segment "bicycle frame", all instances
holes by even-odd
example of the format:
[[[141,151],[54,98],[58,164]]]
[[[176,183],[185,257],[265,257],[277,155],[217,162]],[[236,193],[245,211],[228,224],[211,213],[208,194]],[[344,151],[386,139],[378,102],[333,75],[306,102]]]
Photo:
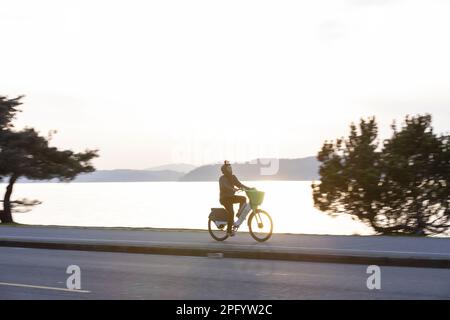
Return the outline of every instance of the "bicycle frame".
[[[250,206],[249,210],[248,209],[246,213],[240,215],[240,216],[236,222],[234,222],[234,227],[238,228],[238,227],[242,226],[241,225],[246,219],[249,214],[253,213],[253,211]],[[246,203],[245,206],[249,206],[251,205],[248,203]],[[244,210],[245,210],[245,207],[241,209]]]
[[[250,203],[250,199],[248,199],[248,202],[244,205],[250,207],[248,211],[244,214],[241,214],[239,218],[235,223],[234,221],[233,227],[237,230],[242,224],[246,219],[246,218],[252,214],[256,214],[255,215],[259,226],[261,223],[261,218],[257,216],[258,210],[258,205],[254,206],[253,207]],[[238,191],[246,191],[242,189],[241,189]],[[246,208],[242,208],[243,211]]]

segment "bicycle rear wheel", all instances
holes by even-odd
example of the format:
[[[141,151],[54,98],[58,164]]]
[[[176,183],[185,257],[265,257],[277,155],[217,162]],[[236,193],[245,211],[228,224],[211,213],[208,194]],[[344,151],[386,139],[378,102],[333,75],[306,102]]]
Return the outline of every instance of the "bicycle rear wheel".
[[[272,235],[273,229],[273,224],[272,220],[270,216],[266,211],[258,209],[258,210],[252,212],[249,218],[248,223],[250,233],[253,238],[258,241],[261,242],[267,241]]]
[[[229,237],[227,233],[227,223],[219,224],[219,226],[217,226],[215,222],[210,218],[208,220],[208,230],[213,239],[217,241],[223,241],[225,240]]]

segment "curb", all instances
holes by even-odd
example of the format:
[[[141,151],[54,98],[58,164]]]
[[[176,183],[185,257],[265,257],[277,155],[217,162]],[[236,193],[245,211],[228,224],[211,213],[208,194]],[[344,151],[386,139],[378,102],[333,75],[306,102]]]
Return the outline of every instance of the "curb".
[[[224,248],[217,249],[197,247],[153,246],[122,245],[83,243],[44,242],[13,240],[0,240],[0,247],[15,247],[41,249],[70,250],[83,251],[105,252],[166,255],[206,257],[227,258],[254,259],[307,262],[353,264],[407,267],[430,268],[450,268],[450,259],[440,258],[406,257],[384,256],[370,256],[343,254],[291,252],[260,250],[256,251],[242,250],[236,250]]]

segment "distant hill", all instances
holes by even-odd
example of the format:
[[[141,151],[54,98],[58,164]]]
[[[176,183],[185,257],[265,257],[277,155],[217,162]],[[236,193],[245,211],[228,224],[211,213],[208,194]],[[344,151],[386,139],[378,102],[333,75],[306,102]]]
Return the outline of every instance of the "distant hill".
[[[196,168],[196,166],[189,164],[180,163],[178,164],[170,164],[154,167],[152,167],[145,170],[154,171],[164,171],[166,170],[179,172],[186,173]]]
[[[73,182],[134,182],[157,181],[217,181],[221,174],[220,168],[222,164],[213,164],[198,167],[186,173],[172,170],[153,170],[159,168],[170,167],[170,165],[158,167],[148,170],[116,169],[118,170],[99,170],[91,173],[79,175]],[[279,172],[274,175],[261,175],[260,170],[263,167],[259,162],[255,164],[246,163],[238,164],[232,164],[234,173],[238,176],[240,180],[297,180],[302,181],[317,180],[319,164],[315,157],[309,157],[298,159],[279,159]],[[58,182],[58,180],[35,181],[22,178],[18,182],[25,183]],[[188,164],[183,169],[189,169]],[[181,165],[174,165],[176,167]]]
[[[279,171],[274,175],[261,175],[260,170],[263,166],[259,163],[255,164],[246,163],[240,164],[232,164],[233,172],[238,176],[240,180],[298,180],[302,181],[318,180],[319,176],[318,174],[319,164],[315,157],[305,157],[307,158],[293,159],[279,159]],[[180,181],[217,181],[221,174],[220,170],[221,164],[214,164],[199,167],[191,171],[182,177],[181,177]]]
[[[138,170],[121,169],[117,170],[101,170],[91,173],[78,176],[75,180],[75,182],[95,182],[99,181],[104,182],[127,182],[150,181],[178,181],[183,175],[183,173],[169,170],[154,171],[142,170]]]
[[[156,181],[178,181],[185,173],[168,170],[154,171],[142,170],[120,169],[116,170],[99,170],[91,173],[83,174],[79,175],[73,182],[133,182]],[[58,182],[57,180],[45,181],[36,181],[25,179],[20,179],[19,182],[25,183],[54,182]]]

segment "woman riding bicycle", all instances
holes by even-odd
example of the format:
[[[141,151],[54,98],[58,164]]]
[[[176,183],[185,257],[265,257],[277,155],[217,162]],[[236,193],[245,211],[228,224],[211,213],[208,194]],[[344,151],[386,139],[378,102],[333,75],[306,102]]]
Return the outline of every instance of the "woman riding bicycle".
[[[232,172],[232,167],[228,161],[224,161],[224,165],[222,165],[221,170],[223,175],[219,178],[220,194],[220,203],[224,206],[227,211],[228,215],[227,232],[230,236],[234,236],[234,231],[233,233],[232,228],[234,221],[234,211],[233,204],[238,203],[240,204],[238,213],[240,212],[246,202],[246,197],[242,196],[236,196],[235,193],[238,189],[234,188],[236,187],[242,189],[252,189],[242,184]]]

